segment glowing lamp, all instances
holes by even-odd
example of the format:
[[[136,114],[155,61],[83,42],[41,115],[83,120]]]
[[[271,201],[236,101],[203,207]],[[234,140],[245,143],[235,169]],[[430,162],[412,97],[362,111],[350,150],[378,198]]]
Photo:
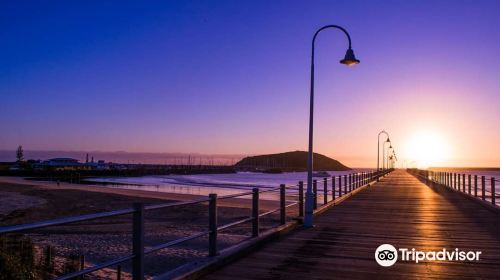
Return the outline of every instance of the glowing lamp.
[[[340,60],[340,63],[349,66],[350,66],[361,63],[360,62],[360,60],[356,59],[353,51],[350,47],[346,52],[344,59]]]

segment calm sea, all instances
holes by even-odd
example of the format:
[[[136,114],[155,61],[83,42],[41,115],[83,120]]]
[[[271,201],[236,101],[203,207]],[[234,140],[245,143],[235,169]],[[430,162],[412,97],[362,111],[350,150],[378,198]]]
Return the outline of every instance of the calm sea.
[[[307,172],[300,172],[273,174],[246,172],[241,172],[232,174],[209,174],[187,175],[146,176],[140,177],[112,177],[94,178],[90,181],[107,183],[106,187],[143,190],[160,192],[190,194],[197,195],[207,195],[211,193],[216,193],[219,195],[226,195],[239,193],[248,191],[255,187],[262,189],[277,187],[281,184],[285,184],[290,186],[298,184],[299,181],[306,181],[307,177]],[[489,178],[493,177],[500,180],[500,171],[465,171],[461,170],[456,172],[462,174],[469,174],[481,176],[486,176],[486,186],[489,191],[490,182]],[[333,171],[327,172],[332,176],[344,175],[354,172],[363,172],[370,171],[370,169],[356,169],[352,171]],[[500,181],[496,184],[497,193],[500,190]],[[319,182],[324,179],[316,177]],[[482,179],[478,179],[480,184]],[[323,186],[318,183],[318,187]]]
[[[141,177],[114,177],[94,178],[89,180],[96,182],[107,183],[107,187],[144,190],[151,191],[200,195],[207,195],[211,193],[216,193],[219,195],[226,195],[239,193],[248,191],[256,187],[263,189],[277,187],[281,184],[285,184],[289,186],[297,185],[299,181],[307,181],[307,172],[297,172],[274,174],[247,172],[240,172],[231,174],[208,174],[186,175],[145,176]],[[354,172],[367,172],[371,169],[356,169],[351,171],[328,171],[331,176],[345,175]],[[320,177],[314,177],[319,181],[324,179]],[[318,187],[323,185],[318,184]]]

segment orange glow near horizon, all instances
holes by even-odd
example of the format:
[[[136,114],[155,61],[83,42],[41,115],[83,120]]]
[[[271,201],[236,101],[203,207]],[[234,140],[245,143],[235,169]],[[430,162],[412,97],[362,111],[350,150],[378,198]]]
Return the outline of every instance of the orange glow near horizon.
[[[447,166],[452,155],[452,143],[442,134],[432,130],[419,130],[412,134],[402,143],[403,147],[403,156],[408,159],[410,165],[421,168],[426,168],[436,166]]]

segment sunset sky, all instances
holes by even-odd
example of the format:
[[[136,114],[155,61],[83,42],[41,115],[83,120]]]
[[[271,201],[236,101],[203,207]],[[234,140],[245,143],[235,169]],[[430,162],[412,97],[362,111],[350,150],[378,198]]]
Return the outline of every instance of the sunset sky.
[[[338,63],[345,53],[347,43],[344,34],[334,30],[325,31],[318,37],[316,55],[315,151],[335,158],[352,167],[375,167],[377,133],[384,128],[389,132],[402,166],[413,163],[419,166],[500,166],[500,1],[331,1],[127,1],[1,1],[0,6],[0,150],[13,150],[20,144],[27,150],[166,152],[245,155],[307,149],[307,134],[311,37],[316,29],[327,24],[339,24],[350,32],[355,53],[361,64],[349,68]]]

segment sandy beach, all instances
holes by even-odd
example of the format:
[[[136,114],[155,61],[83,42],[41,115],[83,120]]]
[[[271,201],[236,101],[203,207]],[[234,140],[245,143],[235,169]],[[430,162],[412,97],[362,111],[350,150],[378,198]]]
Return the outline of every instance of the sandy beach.
[[[192,195],[111,188],[99,186],[49,182],[29,181],[15,177],[0,177],[0,225],[19,224],[64,217],[127,208],[135,202],[142,202],[146,204],[194,200],[204,197]],[[57,255],[63,259],[70,255],[84,255],[87,266],[125,255],[131,251],[131,215],[115,217],[62,226],[47,228],[26,233],[40,250],[49,245],[54,247]],[[146,247],[151,246],[207,230],[208,216],[207,206],[204,202],[194,205],[148,211],[146,213]],[[198,239],[148,255],[146,270],[149,276],[155,275],[207,255],[207,239],[202,237]],[[218,201],[218,216],[220,225],[248,217],[250,213],[251,200],[237,198]],[[225,248],[248,237],[250,232],[250,224],[245,224],[219,233],[219,247]],[[112,279],[116,275],[113,267],[93,275],[97,279]],[[277,201],[261,201],[262,212],[277,207]],[[277,220],[276,215],[262,220],[263,228],[275,225]],[[123,264],[124,277],[126,279],[130,270],[129,264]]]

